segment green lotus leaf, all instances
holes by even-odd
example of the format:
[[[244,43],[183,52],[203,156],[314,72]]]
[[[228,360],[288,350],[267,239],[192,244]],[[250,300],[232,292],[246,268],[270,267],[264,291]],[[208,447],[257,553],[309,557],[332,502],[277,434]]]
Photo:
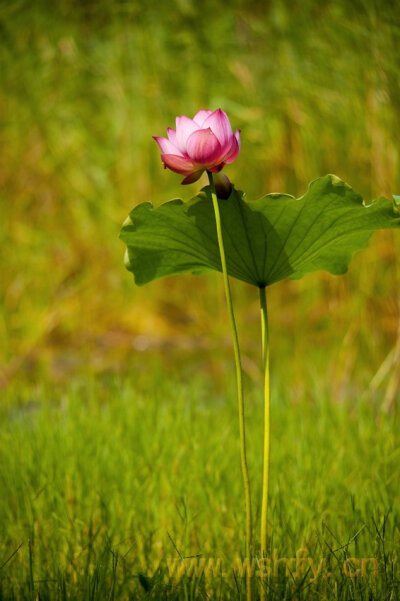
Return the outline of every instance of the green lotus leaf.
[[[353,253],[367,246],[371,233],[378,229],[400,228],[400,215],[395,211],[396,203],[382,197],[367,206],[359,195],[347,184],[334,175],[327,175],[312,182],[304,195],[299,198],[283,194],[269,194],[256,201],[246,202],[243,193],[234,189],[228,200],[219,200],[228,272],[230,276],[259,287],[267,286],[286,278],[300,278],[311,271],[324,270],[336,275],[346,273]],[[150,203],[143,203],[134,208],[122,228],[120,236],[127,247],[126,266],[133,273],[137,284],[142,285],[158,278],[188,272],[199,274],[211,270],[221,271],[221,267],[210,187],[206,185],[196,197],[186,203],[180,200],[169,201],[156,208]]]

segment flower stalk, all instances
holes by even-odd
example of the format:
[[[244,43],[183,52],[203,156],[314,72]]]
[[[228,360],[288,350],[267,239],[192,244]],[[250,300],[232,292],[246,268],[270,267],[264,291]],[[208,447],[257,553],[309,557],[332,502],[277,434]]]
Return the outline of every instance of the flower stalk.
[[[210,185],[215,217],[218,243],[219,247],[225,293],[231,327],[233,340],[236,374],[238,406],[241,461],[245,498],[246,526],[246,543],[245,547],[246,557],[246,597],[247,601],[251,601],[252,597],[252,574],[251,561],[253,553],[252,528],[252,515],[250,482],[247,461],[246,440],[243,384],[241,358],[237,328],[234,313],[230,286],[227,269],[219,206],[212,173],[207,171]]]

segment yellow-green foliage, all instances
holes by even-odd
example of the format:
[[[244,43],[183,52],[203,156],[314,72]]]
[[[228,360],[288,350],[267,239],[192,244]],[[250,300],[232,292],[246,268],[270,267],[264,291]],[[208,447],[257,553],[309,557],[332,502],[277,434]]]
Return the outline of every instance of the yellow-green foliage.
[[[123,246],[117,237],[121,222],[134,204],[147,200],[158,203],[179,195],[189,199],[202,184],[181,188],[179,177],[163,170],[152,135],[162,135],[178,114],[191,114],[201,107],[223,107],[242,132],[243,147],[240,159],[226,170],[231,179],[252,198],[271,192],[303,193],[309,180],[329,172],[336,173],[369,198],[399,192],[400,70],[399,10],[394,3],[373,1],[281,2],[196,0],[104,2],[14,0],[1,5],[1,77],[0,238],[1,248],[0,377],[2,385],[33,372],[64,378],[79,370],[119,369],[144,349],[157,352],[167,347],[166,360],[180,356],[171,351],[178,349],[197,363],[197,348],[202,358],[225,340],[225,310],[219,277],[196,278],[188,276],[137,289],[123,267]],[[355,259],[350,275],[338,279],[323,275],[311,276],[300,282],[274,285],[270,293],[273,354],[293,378],[293,391],[301,395],[301,377],[316,347],[325,346],[324,358],[315,353],[315,370],[323,369],[339,398],[343,394],[349,375],[366,385],[394,346],[399,320],[397,293],[400,284],[394,235],[386,233],[375,237],[371,248]],[[257,299],[247,287],[235,286],[235,297],[240,308],[246,371],[256,378],[259,347]],[[374,384],[386,386],[390,379],[391,357]],[[201,363],[208,370],[214,361]]]

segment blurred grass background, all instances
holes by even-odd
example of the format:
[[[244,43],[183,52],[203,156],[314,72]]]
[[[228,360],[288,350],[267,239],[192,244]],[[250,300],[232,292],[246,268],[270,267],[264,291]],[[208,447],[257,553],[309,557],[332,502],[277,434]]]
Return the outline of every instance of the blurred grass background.
[[[119,226],[134,205],[147,199],[157,204],[177,196],[189,199],[203,183],[181,188],[179,177],[163,170],[152,135],[162,135],[178,113],[191,115],[202,107],[224,107],[235,127],[241,127],[243,144],[239,160],[226,171],[238,187],[246,190],[250,199],[275,190],[300,195],[311,180],[330,171],[343,178],[368,199],[399,192],[400,72],[400,11],[394,2],[368,0],[292,1],[234,1],[227,3],[204,0],[86,2],[59,0],[55,2],[14,0],[0,3],[1,40],[0,45],[1,76],[0,239],[2,254],[0,331],[0,382],[3,387],[48,380],[62,383],[79,374],[146,370],[154,359],[177,372],[208,371],[222,384],[232,362],[221,278],[187,276],[136,288],[123,266],[123,246],[118,239]],[[295,399],[303,394],[308,380],[324,375],[331,383],[335,398],[381,388],[392,404],[396,389],[392,367],[400,353],[399,266],[396,233],[376,234],[369,249],[355,258],[350,273],[341,279],[318,273],[298,282],[281,283],[270,288],[270,303],[273,373],[284,378]],[[250,378],[259,379],[258,299],[253,290],[239,283],[234,288],[243,343],[245,369]]]

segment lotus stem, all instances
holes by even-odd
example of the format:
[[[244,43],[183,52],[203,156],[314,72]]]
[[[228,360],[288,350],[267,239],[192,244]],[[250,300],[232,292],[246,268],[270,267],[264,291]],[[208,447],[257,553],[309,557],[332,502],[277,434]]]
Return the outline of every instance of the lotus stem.
[[[263,568],[265,560],[267,556],[267,541],[268,529],[267,525],[268,511],[269,477],[270,433],[270,386],[269,363],[269,339],[268,318],[266,294],[265,287],[261,287],[260,292],[261,326],[262,340],[262,359],[264,375],[264,437],[263,460],[263,481],[262,494],[261,517],[261,574],[263,574]],[[265,597],[264,579],[262,576],[261,583],[260,600],[264,601]]]
[[[252,532],[252,516],[250,483],[247,460],[244,403],[242,369],[241,358],[238,335],[227,269],[221,222],[220,210],[212,173],[207,170],[210,185],[215,217],[217,234],[225,293],[231,327],[233,340],[236,374],[240,439],[241,461],[244,489],[246,520],[246,527],[245,532],[246,544],[245,548],[246,554],[246,597],[247,601],[252,601],[252,553],[253,549]]]

